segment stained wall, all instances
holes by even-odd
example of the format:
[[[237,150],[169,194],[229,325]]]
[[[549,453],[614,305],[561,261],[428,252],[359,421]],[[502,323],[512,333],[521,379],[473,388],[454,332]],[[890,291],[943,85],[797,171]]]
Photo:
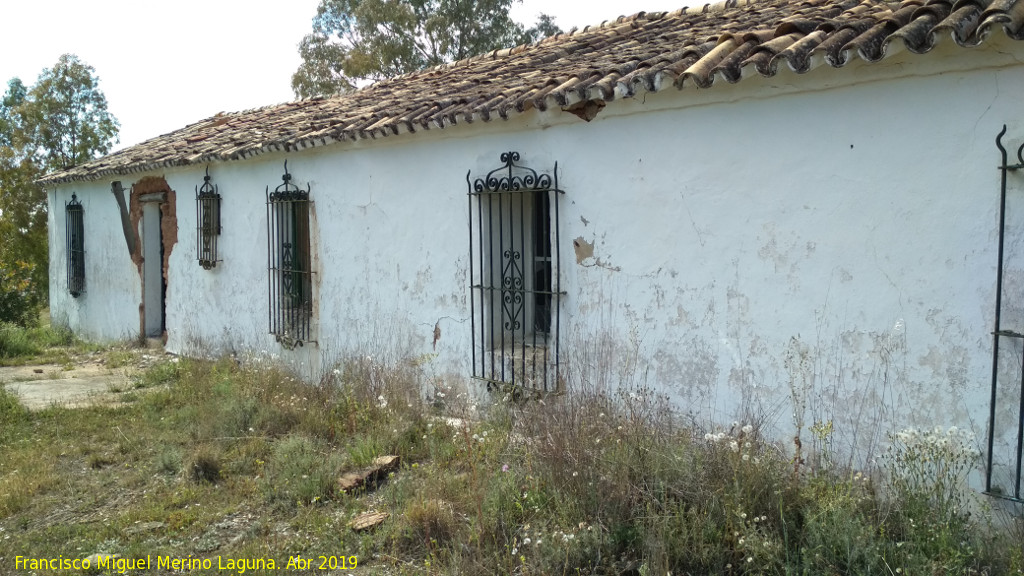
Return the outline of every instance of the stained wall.
[[[998,41],[973,51],[947,47],[926,58],[903,53],[876,64],[749,79],[703,91],[663,92],[607,105],[591,123],[553,109],[501,120],[208,166],[222,197],[221,263],[207,271],[196,263],[194,191],[206,166],[168,169],[158,175],[177,193],[178,244],[168,262],[167,347],[184,353],[272,355],[297,364],[312,379],[349,355],[417,359],[435,380],[466,379],[472,348],[468,279],[467,172],[477,177],[498,166],[501,152],[519,151],[525,164],[541,172],[557,169],[563,195],[558,216],[561,357],[567,378],[643,389],[669,396],[680,410],[706,426],[755,419],[781,439],[825,420],[835,422],[834,444],[846,453],[878,454],[889,433],[905,427],[957,426],[971,430],[982,448],[989,411],[999,206],[996,134],[1007,123],[1009,141],[1024,142],[1020,46]],[[51,193],[51,306],[54,316],[87,336],[114,339],[129,336],[138,325],[139,275],[128,258],[107,182],[63,185]],[[267,332],[266,190],[280,184],[286,158],[293,181],[312,190],[316,343],[285,351]],[[88,294],[73,300],[62,290],[63,222],[54,215],[74,190],[86,205]],[[1007,319],[1024,293],[1024,176],[1011,179],[1006,278]],[[1015,432],[1012,388],[1001,392],[996,444],[1006,460]],[[1021,377],[1011,345],[1000,376],[1008,382]]]

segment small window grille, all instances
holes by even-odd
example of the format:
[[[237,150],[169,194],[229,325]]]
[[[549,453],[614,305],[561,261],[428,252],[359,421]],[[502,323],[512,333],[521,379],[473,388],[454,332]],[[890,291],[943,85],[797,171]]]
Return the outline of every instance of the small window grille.
[[[220,211],[221,198],[215,185],[210,184],[211,178],[207,168],[203,186],[196,188],[197,234],[198,260],[200,265],[207,270],[214,268],[219,260],[218,245],[218,239],[221,232]]]
[[[84,210],[75,193],[70,202],[66,203],[66,245],[68,258],[67,263],[68,291],[71,295],[76,298],[85,292],[85,260],[84,237]]]
[[[564,192],[558,188],[556,163],[552,176],[515,164],[521,159],[518,152],[507,152],[500,156],[503,165],[483,177],[472,179],[468,172],[469,206],[471,310],[473,338],[473,377],[487,382],[489,389],[523,388],[542,393],[560,390],[559,357],[559,332],[560,264],[558,256],[558,218],[559,198]]]
[[[269,275],[269,330],[286,348],[294,348],[312,340],[312,281],[309,216],[310,210],[309,189],[303,190],[291,182],[286,163],[282,182],[272,193],[267,186],[268,267]]]

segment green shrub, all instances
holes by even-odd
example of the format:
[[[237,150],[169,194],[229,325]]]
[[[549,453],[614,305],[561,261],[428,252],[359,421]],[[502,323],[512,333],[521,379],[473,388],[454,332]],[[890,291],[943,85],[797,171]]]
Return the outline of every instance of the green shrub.
[[[171,475],[176,474],[181,470],[182,464],[182,460],[180,452],[175,447],[166,446],[159,451],[157,458],[157,468],[160,472]]]
[[[45,291],[36,289],[32,282],[32,277],[35,271],[35,265],[21,260],[10,262],[0,261],[0,323],[12,323],[24,327],[33,325],[37,322]]]
[[[189,479],[194,482],[199,483],[216,483],[221,479],[222,459],[222,455],[220,451],[209,446],[200,446],[194,451],[189,460],[186,470]]]
[[[9,322],[0,323],[0,358],[12,358],[39,354],[42,350],[41,346],[31,338],[27,329],[17,324]]]
[[[22,405],[14,394],[8,391],[4,385],[0,383],[0,423],[4,424],[1,428],[8,428],[15,423],[28,420],[30,414],[27,408]]]
[[[66,346],[71,344],[76,340],[68,328],[55,328],[48,326],[24,326],[9,322],[0,322],[0,359],[9,358],[27,357],[41,354],[47,348],[57,346]]]
[[[340,457],[321,442],[307,437],[296,435],[289,435],[277,441],[266,464],[266,475],[263,479],[265,496],[273,503],[287,507],[310,504],[331,499],[336,494],[336,484],[342,461]]]

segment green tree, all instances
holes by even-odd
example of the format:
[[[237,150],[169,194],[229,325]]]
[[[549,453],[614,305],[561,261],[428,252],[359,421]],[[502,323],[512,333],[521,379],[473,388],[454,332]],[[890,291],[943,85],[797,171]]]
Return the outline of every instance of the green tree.
[[[43,70],[34,86],[28,89],[18,77],[11,80],[0,104],[0,303],[0,321],[25,322],[35,318],[35,313],[47,300],[48,288],[47,208],[45,191],[35,182],[45,173],[74,166],[108,152],[116,139],[119,123],[107,110],[106,98],[99,89],[94,69],[67,53],[51,68]]]
[[[560,32],[552,17],[542,14],[535,26],[529,29],[511,19],[508,13],[513,0],[321,0],[311,33],[302,40],[298,49],[303,62],[292,78],[292,88],[298,98],[333,95],[351,91],[359,84],[391,77],[501,48],[532,42]]]
[[[43,70],[20,108],[27,142],[34,153],[40,157],[43,168],[48,171],[69,168],[109,152],[117,137],[120,123],[107,110],[106,96],[98,88],[98,78],[93,67],[81,62],[74,54],[63,54],[53,68]]]
[[[8,89],[0,101],[0,147],[11,148],[14,144],[14,134],[21,129],[20,117],[14,110],[22,105],[27,97],[27,89],[19,78],[13,78],[8,83]]]

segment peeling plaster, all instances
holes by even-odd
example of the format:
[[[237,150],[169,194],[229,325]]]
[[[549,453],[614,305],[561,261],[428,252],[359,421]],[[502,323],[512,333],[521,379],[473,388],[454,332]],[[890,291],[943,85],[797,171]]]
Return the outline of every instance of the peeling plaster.
[[[631,108],[629,116],[601,114],[595,123],[568,121],[543,131],[526,122],[441,138],[419,134],[417,142],[371,143],[306,152],[324,219],[322,245],[311,252],[322,261],[321,355],[336,358],[355,351],[388,357],[437,355],[429,370],[465,378],[473,349],[465,238],[465,196],[451,174],[490,166],[497,151],[528,150],[534,166],[559,164],[561,245],[554,247],[579,266],[561,265],[561,351],[573,379],[601,384],[642,383],[692,402],[700,425],[721,424],[758,408],[789,438],[798,419],[805,424],[835,419],[834,445],[857,447],[867,456],[896,428],[919,424],[971,426],[982,435],[988,413],[997,200],[994,194],[964,195],[961,191],[991,180],[991,144],[975,148],[950,135],[984,133],[992,127],[963,119],[991,104],[972,97],[998,75],[1004,94],[993,100],[991,118],[1008,116],[1024,86],[1019,68],[847,85],[841,90],[776,96],[764,90],[743,93],[742,107],[710,101],[700,108]],[[265,310],[251,302],[263,299],[266,254],[251,225],[263,218],[261,205],[243,194],[263,188],[263,174],[278,174],[278,158],[223,164],[222,183],[239,208],[225,224],[224,246],[236,249],[221,270],[203,272],[180,253],[175,260],[175,286],[189,294],[188,305],[173,306],[176,343],[188,338],[259,351],[264,345]],[[74,326],[116,338],[133,318],[137,286],[91,284],[92,297],[76,302],[60,290],[60,207],[73,190],[62,186],[51,205],[51,295],[55,315],[70,316]],[[809,117],[827,117],[839,101],[859,121],[836,123],[839,134],[808,134],[816,159],[777,146],[777,134]],[[103,199],[109,214],[91,210],[90,245],[113,249],[101,232],[114,230],[119,255],[124,250],[108,187],[82,183],[79,196]],[[1001,387],[996,444],[1007,443],[1020,388]],[[1019,383],[1021,347],[1005,347],[998,361],[1000,378]],[[1006,297],[1003,313],[1004,326],[1024,332],[1024,298]],[[1021,260],[1008,259],[1004,289],[1008,295],[1024,293]],[[848,144],[887,129],[893,140],[883,149],[864,145],[851,161]],[[186,167],[168,169],[168,182],[187,191],[201,174]],[[124,285],[132,282],[131,267],[122,256],[118,265],[96,269]],[[911,126],[914,117],[956,108],[939,128]],[[353,181],[370,191],[370,202],[353,207],[349,193]],[[683,125],[709,138],[682,141],[667,125]],[[1008,249],[1024,248],[1020,226],[1009,226]],[[616,274],[594,271],[610,256],[628,272]],[[603,139],[623,144],[579,151],[578,142]],[[443,327],[428,320],[448,314],[467,325]],[[878,99],[895,103],[884,118],[870,112]],[[387,248],[421,243],[430,237],[431,252]],[[741,139],[748,156],[740,163],[728,151]],[[930,97],[910,104],[900,96],[917,89]],[[192,230],[191,212],[183,209],[182,226]],[[932,169],[906,172],[925,159]],[[661,101],[675,106],[674,95],[662,94]],[[937,143],[924,154],[921,140]],[[564,241],[577,237],[571,253]]]
[[[594,119],[597,115],[606,105],[605,101],[600,99],[592,99],[577,102],[577,103],[562,108],[563,111],[571,113],[588,122]]]
[[[573,245],[576,256],[577,263],[581,266],[589,268],[593,267],[605,269],[616,272],[621,272],[621,267],[609,265],[598,257],[594,257],[594,248],[595,242],[587,242],[581,235],[573,240]]]
[[[594,253],[594,244],[588,242],[581,236],[573,240],[573,244],[576,256],[576,260],[578,264],[582,264],[585,259],[593,257]]]
[[[142,204],[140,200],[142,195],[164,193],[164,199],[160,206],[161,212],[161,230],[164,255],[162,265],[164,280],[170,286],[167,275],[171,253],[178,240],[178,230],[176,212],[176,194],[162,177],[145,177],[134,184],[131,188],[129,213],[134,237],[135,250],[132,256],[132,261],[136,264],[141,278],[142,270],[141,240],[139,231],[142,218]]]
[[[131,258],[136,267],[141,283],[144,277],[143,266],[142,244],[140,234],[140,226],[143,214],[141,197],[151,194],[163,194],[163,199],[160,203],[160,222],[163,259],[161,266],[163,279],[168,294],[173,286],[168,277],[170,257],[178,239],[178,231],[176,211],[176,193],[169,186],[163,177],[144,177],[131,186],[129,205],[129,216],[133,237]],[[139,303],[139,334],[146,334],[144,297]],[[163,298],[168,298],[166,292]]]

